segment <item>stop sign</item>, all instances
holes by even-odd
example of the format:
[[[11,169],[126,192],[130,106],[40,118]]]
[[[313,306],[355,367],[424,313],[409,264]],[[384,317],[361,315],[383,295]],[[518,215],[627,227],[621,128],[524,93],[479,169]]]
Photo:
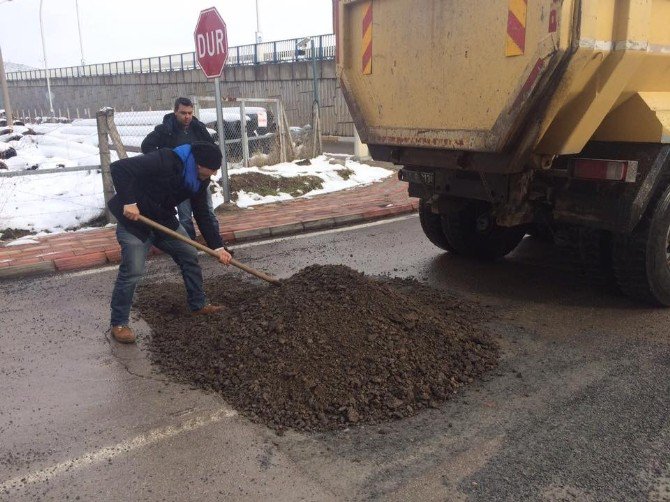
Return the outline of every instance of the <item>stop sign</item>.
[[[207,78],[215,78],[220,76],[227,58],[228,52],[228,46],[226,24],[215,7],[211,7],[200,12],[194,35],[196,50],[196,58]]]

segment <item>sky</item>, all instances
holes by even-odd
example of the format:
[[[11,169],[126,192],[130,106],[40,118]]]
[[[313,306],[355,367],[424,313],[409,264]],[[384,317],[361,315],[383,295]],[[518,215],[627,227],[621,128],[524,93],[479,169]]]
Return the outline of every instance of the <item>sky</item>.
[[[256,27],[256,0],[42,0],[42,15],[47,61],[50,68],[79,65],[82,59],[77,25],[77,4],[79,13],[84,60],[87,64],[108,62],[189,52],[194,50],[193,35],[199,12],[212,6],[216,7],[226,23],[229,47],[254,43]],[[332,33],[332,0],[258,0],[262,41],[271,41]],[[42,68],[44,63],[40,33],[40,0],[0,0],[0,45],[4,61]]]

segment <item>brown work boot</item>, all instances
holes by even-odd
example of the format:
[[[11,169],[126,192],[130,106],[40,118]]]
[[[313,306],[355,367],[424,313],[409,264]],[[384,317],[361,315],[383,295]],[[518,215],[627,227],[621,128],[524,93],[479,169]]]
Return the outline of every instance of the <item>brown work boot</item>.
[[[112,335],[117,342],[127,344],[135,343],[136,339],[135,335],[131,329],[127,326],[112,326],[111,331]]]
[[[202,308],[193,312],[194,315],[209,315],[219,313],[226,309],[224,306],[212,304],[207,304]]]

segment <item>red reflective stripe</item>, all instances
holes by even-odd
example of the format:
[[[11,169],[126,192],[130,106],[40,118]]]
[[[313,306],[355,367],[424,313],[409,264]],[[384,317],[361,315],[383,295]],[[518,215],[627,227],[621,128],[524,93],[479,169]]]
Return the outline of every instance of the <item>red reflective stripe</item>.
[[[373,17],[372,0],[367,5],[364,17],[362,23],[362,37],[364,46],[362,48],[362,64],[361,68],[363,74],[371,74],[372,70],[372,25]]]
[[[514,105],[510,111],[514,111],[528,96],[532,90],[536,82],[543,71],[545,63],[543,59],[538,59],[533,69],[528,77],[515,101]]]
[[[522,52],[525,51],[525,45],[526,29],[520,20],[514,15],[512,11],[509,11],[508,20],[508,26],[507,30],[510,37],[519,48]]]
[[[370,43],[363,54],[362,67],[364,71],[370,61],[372,56],[372,44]]]
[[[556,8],[554,8],[550,11],[549,22],[549,33],[555,33],[557,30],[557,12]]]
[[[373,19],[372,6],[371,2],[368,7],[365,15],[363,20],[362,31],[362,32],[364,36],[368,28],[371,24]]]

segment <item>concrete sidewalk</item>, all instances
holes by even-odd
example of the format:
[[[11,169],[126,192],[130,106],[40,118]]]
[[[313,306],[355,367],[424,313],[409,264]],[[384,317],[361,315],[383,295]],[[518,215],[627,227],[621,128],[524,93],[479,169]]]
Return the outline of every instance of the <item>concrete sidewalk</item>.
[[[247,209],[231,209],[218,213],[221,235],[227,244],[256,239],[268,238],[353,224],[416,211],[418,207],[418,199],[410,199],[407,194],[407,185],[392,176],[381,182],[333,193],[316,196],[310,199],[294,199],[289,201],[262,205]],[[36,238],[39,243],[0,247],[0,279],[70,271],[117,263],[120,261],[120,247],[117,243],[114,228],[105,228],[97,230],[71,232]],[[154,249],[151,254],[159,254],[158,250]]]

